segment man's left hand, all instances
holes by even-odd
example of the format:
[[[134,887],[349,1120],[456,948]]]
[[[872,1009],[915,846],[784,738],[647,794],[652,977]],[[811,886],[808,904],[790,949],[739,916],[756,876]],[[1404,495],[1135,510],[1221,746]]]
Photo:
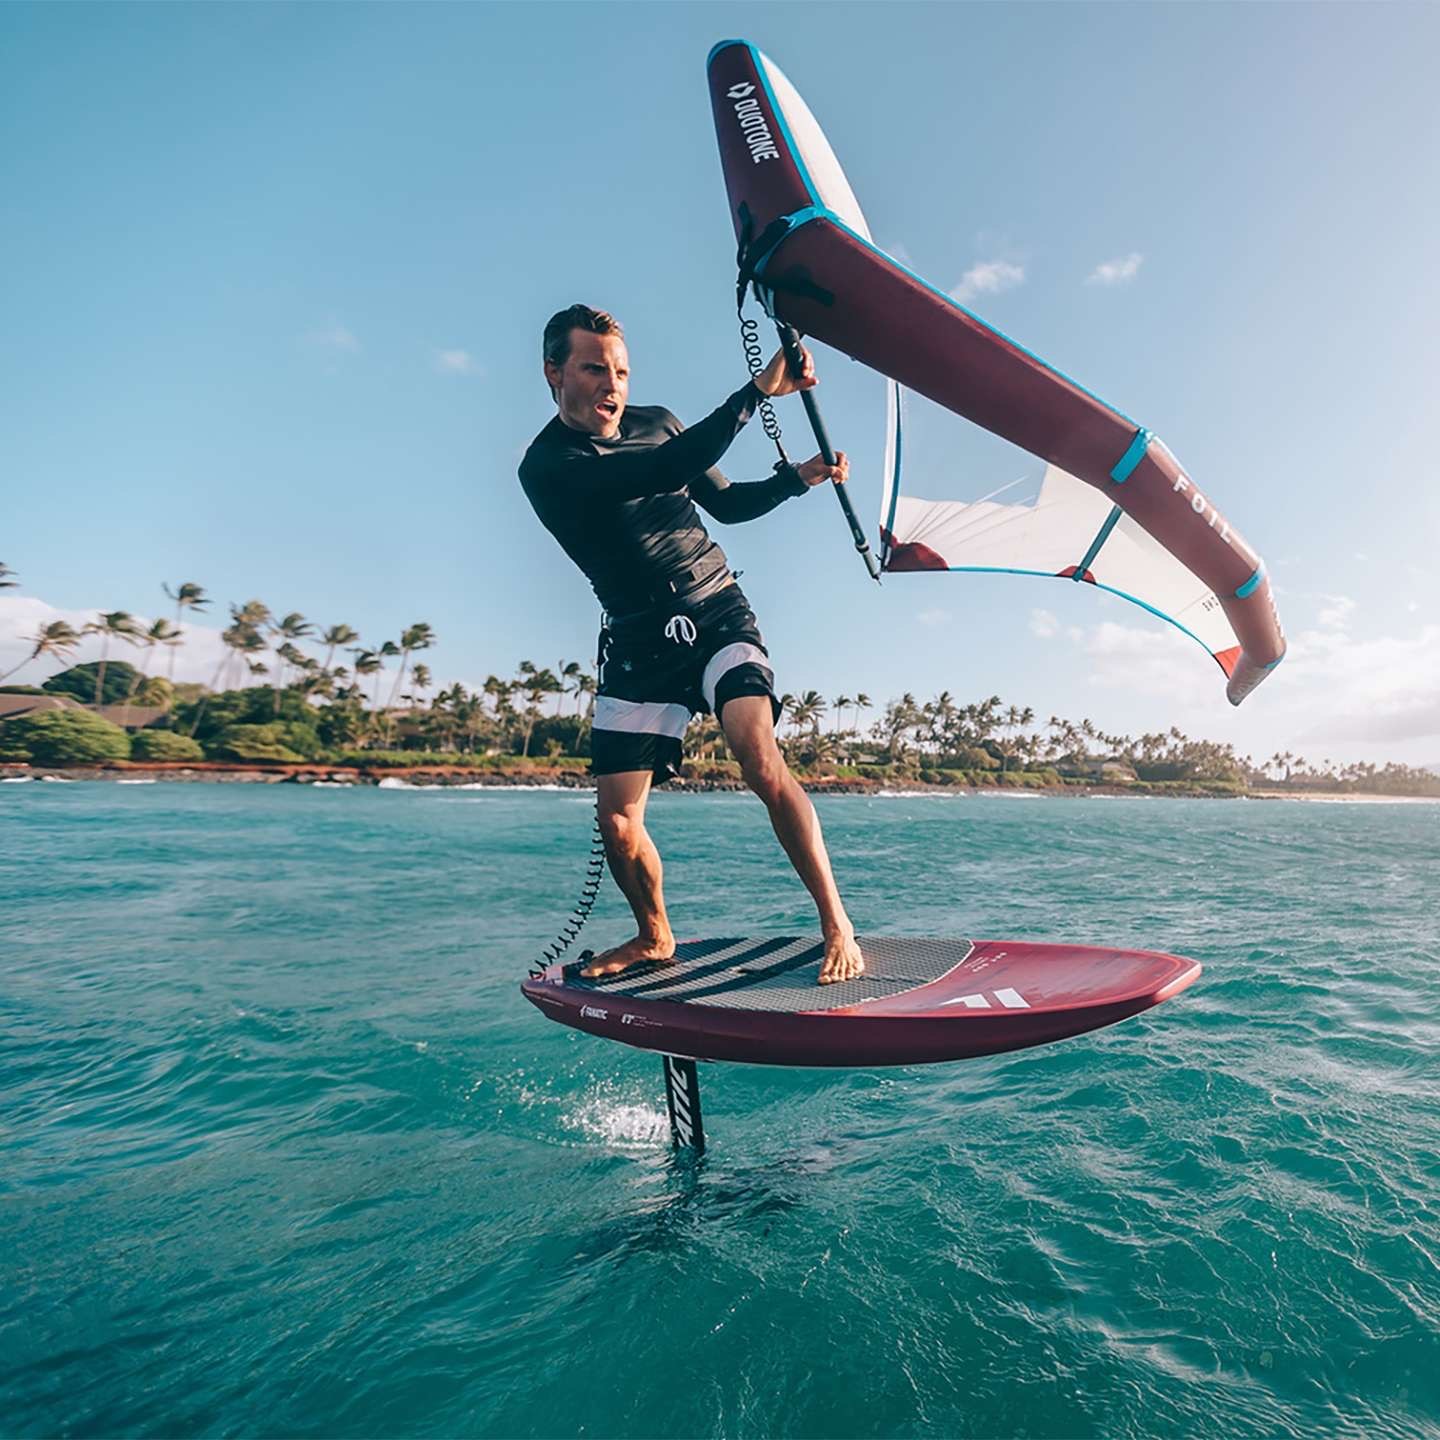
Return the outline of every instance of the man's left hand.
[[[848,480],[849,470],[849,461],[845,452],[837,452],[835,465],[829,465],[820,454],[794,468],[805,484],[812,487],[827,481],[842,484]]]

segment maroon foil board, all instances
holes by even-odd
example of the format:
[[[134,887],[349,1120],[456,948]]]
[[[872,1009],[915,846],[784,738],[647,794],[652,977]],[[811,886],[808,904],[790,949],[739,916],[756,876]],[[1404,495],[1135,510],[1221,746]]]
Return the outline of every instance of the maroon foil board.
[[[523,993],[548,1019],[637,1048],[698,1059],[792,1066],[863,1067],[930,1063],[988,1056],[1056,1042],[1115,1023],[1159,1004],[1192,983],[1202,971],[1198,961],[1155,952],[1021,942],[861,937],[868,973],[857,980],[819,987],[820,943],[814,936],[692,941],[678,947],[676,963],[633,970],[598,982],[578,979],[578,965],[554,966],[522,985]]]

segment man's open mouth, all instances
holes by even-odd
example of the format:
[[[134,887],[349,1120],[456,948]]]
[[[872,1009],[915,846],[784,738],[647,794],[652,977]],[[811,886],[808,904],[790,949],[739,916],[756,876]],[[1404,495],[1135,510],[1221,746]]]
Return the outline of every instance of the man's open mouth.
[[[619,412],[618,402],[607,400],[597,403],[596,409],[602,414],[612,418]]]

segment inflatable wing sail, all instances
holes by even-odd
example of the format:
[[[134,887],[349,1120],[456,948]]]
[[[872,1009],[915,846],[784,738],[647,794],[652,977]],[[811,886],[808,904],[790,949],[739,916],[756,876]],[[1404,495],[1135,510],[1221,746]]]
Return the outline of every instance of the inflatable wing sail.
[[[1173,623],[1204,645],[1226,673],[1228,698],[1237,706],[1280,661],[1285,647],[1263,562],[1155,436],[922,280],[874,245],[855,195],[812,114],[780,69],[746,41],[725,41],[711,52],[708,69],[712,104],[742,271],[772,315],[888,376],[890,427],[881,533],[883,565],[888,570],[972,570],[1055,576],[1111,590]],[[900,489],[902,384],[1049,463],[1039,495],[1031,504],[934,502],[904,496]]]

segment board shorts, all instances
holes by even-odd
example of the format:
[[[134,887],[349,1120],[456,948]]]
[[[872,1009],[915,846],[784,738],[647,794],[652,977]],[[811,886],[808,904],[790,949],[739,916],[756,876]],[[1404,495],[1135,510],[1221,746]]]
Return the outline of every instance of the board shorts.
[[[718,717],[729,699],[749,695],[770,697],[773,718],[778,720],[781,708],[775,696],[773,671],[755,617],[743,592],[734,584],[671,615],[659,608],[631,617],[607,617],[600,633],[597,688],[592,734],[592,775],[650,771],[658,785],[679,774],[685,731],[693,715],[713,713]]]

